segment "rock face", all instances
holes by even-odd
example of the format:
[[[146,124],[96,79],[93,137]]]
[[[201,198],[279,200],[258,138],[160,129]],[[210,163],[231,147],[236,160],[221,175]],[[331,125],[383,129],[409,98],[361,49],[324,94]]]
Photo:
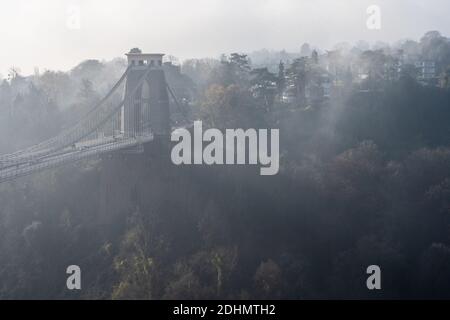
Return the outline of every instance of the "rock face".
[[[161,192],[164,188],[165,183],[172,167],[170,160],[169,150],[165,139],[158,139],[145,145],[143,153],[125,153],[125,152],[108,155],[102,158],[100,176],[99,221],[103,225],[108,229],[113,224],[117,222],[117,219],[122,220],[130,213],[143,208],[150,208],[155,205],[151,199],[158,199],[158,195],[162,196]]]

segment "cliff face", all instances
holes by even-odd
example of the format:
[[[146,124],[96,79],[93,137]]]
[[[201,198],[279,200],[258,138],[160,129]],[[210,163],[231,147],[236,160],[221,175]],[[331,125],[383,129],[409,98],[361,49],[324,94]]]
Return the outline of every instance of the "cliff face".
[[[120,152],[111,155],[107,155],[102,158],[101,164],[99,188],[100,196],[98,200],[99,204],[99,223],[106,227],[114,223],[117,219],[121,220],[128,215],[139,209],[150,208],[154,205],[153,200],[166,196],[164,187],[167,182],[172,166],[168,153],[167,147],[157,140],[144,146],[143,151],[139,152],[132,150]]]

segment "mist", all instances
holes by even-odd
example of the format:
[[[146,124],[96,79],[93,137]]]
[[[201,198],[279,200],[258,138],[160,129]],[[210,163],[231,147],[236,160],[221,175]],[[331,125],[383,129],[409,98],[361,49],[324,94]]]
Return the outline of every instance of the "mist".
[[[450,299],[450,121],[450,26],[447,1],[261,1],[116,1],[52,1],[3,2],[0,14],[0,37],[4,44],[0,53],[0,204],[0,299],[182,300],[353,299]],[[380,10],[374,29],[369,26],[367,8],[375,4]],[[383,285],[368,283],[368,270],[379,270]],[[176,132],[187,138],[177,146]]]
[[[24,74],[33,74],[36,68],[67,71],[84,59],[109,60],[123,54],[133,47],[138,46],[149,52],[159,51],[174,55],[182,59],[208,57],[216,57],[225,52],[249,52],[263,48],[278,50],[296,51],[304,41],[323,49],[331,49],[337,42],[348,42],[353,44],[359,40],[393,42],[406,38],[417,39],[427,30],[439,30],[444,33],[450,33],[450,23],[443,13],[450,10],[450,4],[444,0],[427,1],[417,0],[376,1],[358,0],[337,1],[329,0],[314,1],[310,0],[248,0],[244,1],[196,0],[187,2],[180,0],[156,1],[132,0],[125,2],[117,0],[107,1],[59,0],[31,1],[2,1],[0,13],[0,33],[3,49],[0,55],[0,72],[6,79],[10,66],[19,66]],[[368,6],[376,4],[381,8],[382,25],[380,30],[369,30],[366,26]]]

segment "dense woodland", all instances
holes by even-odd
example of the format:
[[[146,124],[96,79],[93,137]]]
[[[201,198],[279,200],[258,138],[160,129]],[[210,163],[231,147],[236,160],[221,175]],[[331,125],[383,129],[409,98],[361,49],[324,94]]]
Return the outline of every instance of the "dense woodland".
[[[147,146],[144,154],[116,154],[72,164],[0,185],[0,299],[209,299],[407,298],[450,298],[450,40],[436,32],[430,32],[418,41],[404,41],[394,45],[341,44],[329,52],[303,45],[297,53],[262,51],[247,55],[235,53],[216,59],[194,59],[185,61],[168,78],[192,118],[201,118],[207,126],[221,128],[280,128],[280,173],[275,176],[259,176],[259,168],[251,166],[175,166],[169,161],[170,146],[160,143]],[[47,71],[26,78],[14,67],[0,86],[0,153],[8,153],[48,138],[74,123],[93,106],[120,76],[127,65],[123,59],[108,61],[87,60],[68,72]],[[422,80],[414,64],[399,64],[400,55],[435,61],[436,73],[434,79]],[[382,291],[369,291],[366,287],[366,267],[374,263],[382,268]],[[66,287],[66,266],[78,264],[82,271],[82,290],[69,291]]]

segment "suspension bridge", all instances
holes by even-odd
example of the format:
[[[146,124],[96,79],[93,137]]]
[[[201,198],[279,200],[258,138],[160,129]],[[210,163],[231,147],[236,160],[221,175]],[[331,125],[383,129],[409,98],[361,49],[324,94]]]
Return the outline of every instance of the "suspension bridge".
[[[150,142],[159,136],[168,136],[172,128],[169,105],[171,100],[176,104],[179,109],[181,108],[174,93],[167,83],[162,65],[163,54],[145,54],[137,49],[133,49],[127,54],[128,66],[123,75],[104,97],[83,117],[74,125],[52,138],[27,148],[10,154],[0,155],[0,183],[76,161],[103,154],[123,150],[127,151],[140,150],[143,144]]]

